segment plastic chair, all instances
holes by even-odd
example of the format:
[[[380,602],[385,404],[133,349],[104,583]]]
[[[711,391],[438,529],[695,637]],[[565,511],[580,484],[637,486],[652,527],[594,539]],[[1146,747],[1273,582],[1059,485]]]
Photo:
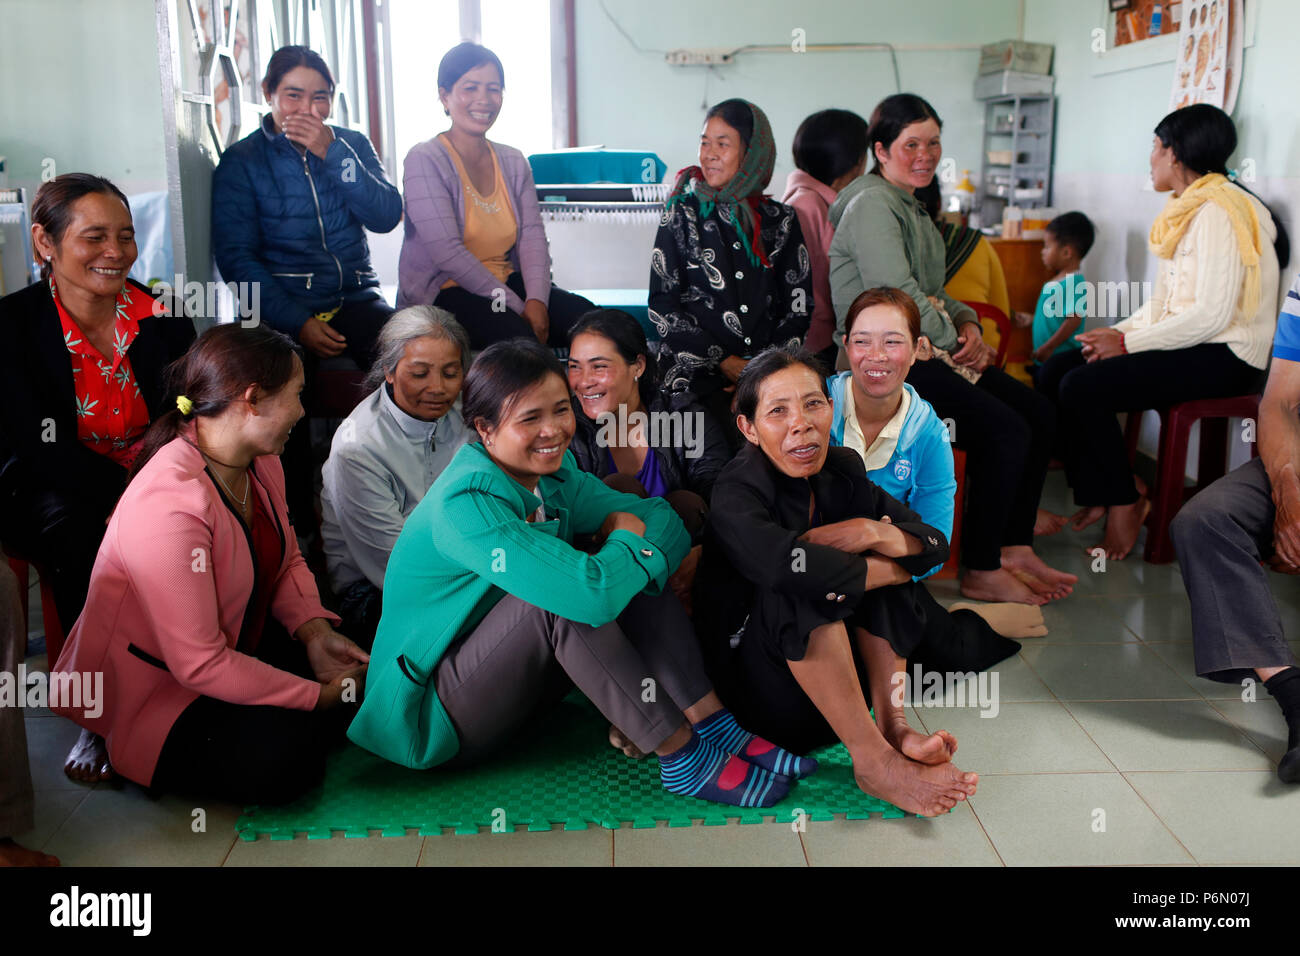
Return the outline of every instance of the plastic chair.
[[[950,579],[957,578],[959,574],[962,519],[964,508],[964,480],[966,457],[965,452],[951,445],[954,462],[954,469],[957,484],[955,494],[952,531],[949,542],[950,552],[948,559],[932,577],[938,579]]]
[[[24,637],[23,657],[26,656],[29,625],[29,605],[28,600],[30,568],[34,563],[39,580],[43,623],[49,669],[53,669],[65,640],[54,597],[49,575],[42,565],[23,557],[6,554],[10,568],[18,578]]]
[[[999,368],[1003,368],[1011,337],[1011,325],[1009,317],[997,307],[987,303],[965,301],[964,303],[975,311],[981,321],[987,319],[995,323],[999,333],[999,341],[994,365]]]
[[[1160,416],[1161,424],[1158,448],[1156,485],[1150,494],[1151,510],[1146,521],[1148,533],[1143,559],[1150,563],[1159,564],[1172,562],[1177,557],[1168,531],[1170,524],[1187,498],[1226,474],[1228,454],[1228,418],[1258,419],[1259,395],[1248,395],[1228,398],[1195,400],[1156,410]],[[1197,483],[1188,489],[1185,484],[1186,463],[1191,426],[1201,420]],[[1130,413],[1126,430],[1126,441],[1131,463],[1134,459],[1141,427],[1142,411]],[[1258,457],[1258,442],[1251,442],[1251,457]]]

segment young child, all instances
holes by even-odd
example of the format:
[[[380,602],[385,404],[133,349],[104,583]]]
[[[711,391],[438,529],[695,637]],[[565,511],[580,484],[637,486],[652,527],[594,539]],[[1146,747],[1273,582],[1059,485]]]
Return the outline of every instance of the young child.
[[[1033,356],[1037,365],[1029,368],[1036,381],[1037,368],[1055,353],[1067,349],[1081,347],[1076,337],[1082,330],[1089,305],[1087,289],[1079,266],[1094,242],[1095,231],[1092,222],[1082,212],[1068,212],[1053,219],[1047,226],[1042,255],[1043,264],[1055,274],[1043,285],[1033,317],[1018,312],[1017,321],[1024,326],[1032,323]]]

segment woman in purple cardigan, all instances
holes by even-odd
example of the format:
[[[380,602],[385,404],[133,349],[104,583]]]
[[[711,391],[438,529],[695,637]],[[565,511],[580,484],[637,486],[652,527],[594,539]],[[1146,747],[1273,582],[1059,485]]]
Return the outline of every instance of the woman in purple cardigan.
[[[452,48],[441,60],[438,73],[439,97],[452,124],[449,130],[411,149],[404,166],[405,232],[399,262],[398,307],[431,303],[451,311],[468,332],[475,351],[502,339],[532,335],[545,344],[566,347],[569,328],[594,305],[589,300],[551,286],[549,251],[530,167],[520,150],[488,141],[485,136],[500,112],[504,83],[502,66],[495,53],[469,41]]]

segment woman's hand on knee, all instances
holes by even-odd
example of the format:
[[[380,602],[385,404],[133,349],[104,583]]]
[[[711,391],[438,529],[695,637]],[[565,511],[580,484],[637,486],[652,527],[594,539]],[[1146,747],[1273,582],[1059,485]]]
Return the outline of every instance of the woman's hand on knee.
[[[327,710],[344,703],[358,703],[361,698],[366,668],[362,666],[353,668],[339,674],[332,680],[322,681],[319,695],[315,710]]]
[[[331,628],[318,634],[305,643],[308,660],[317,679],[326,682],[330,682],[340,675],[354,672],[359,668],[364,671],[364,665],[368,663],[369,655],[351,640]]]

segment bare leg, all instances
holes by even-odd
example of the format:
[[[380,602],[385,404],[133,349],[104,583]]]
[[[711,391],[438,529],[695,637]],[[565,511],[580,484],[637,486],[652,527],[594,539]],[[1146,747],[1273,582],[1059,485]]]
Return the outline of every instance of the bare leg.
[[[722,708],[722,702],[711,689],[706,695],[682,711],[691,725],[701,722]],[[646,755],[618,728],[611,724],[609,731],[609,743],[630,758],[639,759]],[[684,745],[687,740],[683,739],[680,746],[666,750],[659,748],[655,752],[659,754],[670,753]]]
[[[1112,560],[1121,560],[1129,554],[1135,545],[1141,529],[1150,510],[1150,501],[1143,495],[1135,503],[1128,505],[1110,506],[1107,510],[1106,530],[1100,546],[1105,550],[1108,558]]]
[[[1004,546],[1001,550],[1001,566],[1015,574],[1037,593],[1046,594],[1051,600],[1069,595],[1078,579],[1076,575],[1058,570],[1048,565],[1036,554],[1030,545]]]
[[[957,750],[957,741],[950,733],[942,730],[927,736],[916,731],[908,725],[902,702],[903,679],[907,661],[897,656],[889,642],[861,628],[854,628],[854,637],[866,663],[872,703],[877,725],[885,739],[903,755],[924,764],[939,764],[950,760]]]
[[[872,721],[852,657],[847,630],[841,621],[813,630],[804,660],[787,662],[796,680],[852,755],[856,783],[866,793],[888,801],[906,811],[931,816],[945,812],[977,791],[978,774],[961,772],[949,761],[934,766],[922,764],[901,755],[884,737]]]

